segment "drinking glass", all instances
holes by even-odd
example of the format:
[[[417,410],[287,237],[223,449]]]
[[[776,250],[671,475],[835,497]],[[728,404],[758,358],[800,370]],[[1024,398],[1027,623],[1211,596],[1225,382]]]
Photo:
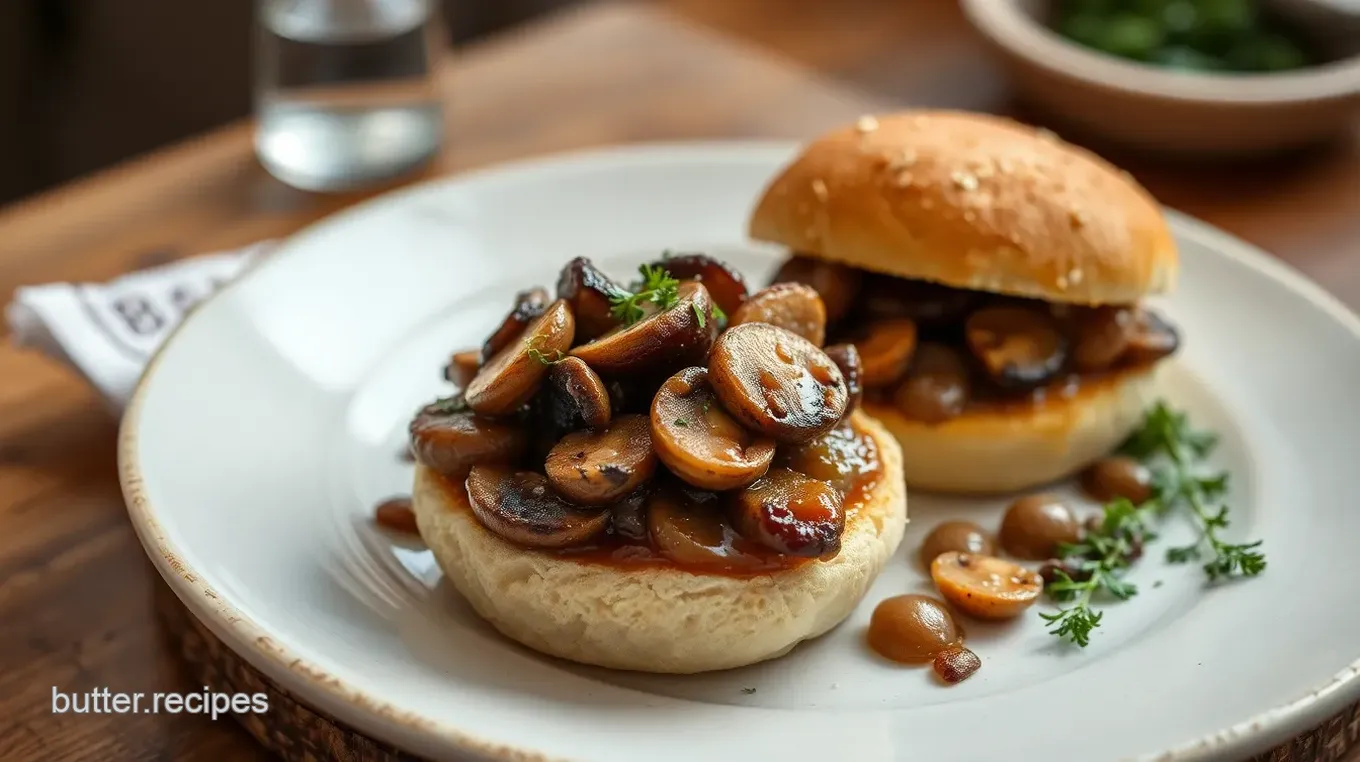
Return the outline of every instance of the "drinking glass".
[[[345,191],[387,181],[418,169],[438,154],[442,139],[443,112],[437,89],[438,61],[446,38],[434,0],[258,0],[254,96],[257,121],[255,144],[258,159],[271,174],[287,184],[310,191]]]

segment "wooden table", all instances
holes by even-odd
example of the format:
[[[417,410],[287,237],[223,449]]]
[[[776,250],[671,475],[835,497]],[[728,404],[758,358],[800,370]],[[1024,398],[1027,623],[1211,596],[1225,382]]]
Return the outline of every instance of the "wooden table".
[[[951,3],[844,3],[865,13],[856,60],[854,36],[816,4],[788,0],[808,15],[793,20],[774,0],[749,0],[745,17],[724,0],[670,0],[690,16],[739,33],[762,37],[756,14],[776,22],[787,39],[762,39],[809,63],[861,78],[877,95],[826,79],[664,14],[635,6],[605,5],[567,13],[516,34],[461,51],[444,69],[449,118],[447,150],[426,176],[543,152],[616,142],[713,137],[805,137],[899,101],[937,104],[966,91],[985,102],[955,105],[1008,109],[997,73],[982,64],[954,67],[974,45]],[[155,621],[153,598],[162,586],[126,521],[113,463],[116,423],[82,382],[54,362],[6,347],[0,349],[0,759],[257,759],[264,754],[234,722],[191,715],[53,715],[51,690],[83,691],[102,686],[121,691],[192,691],[200,688],[174,657]],[[0,212],[0,299],[19,285],[57,280],[96,280],[168,260],[287,234],[362,197],[320,197],[285,188],[262,171],[252,157],[250,125],[242,123]],[[1360,299],[1360,231],[1360,152],[1353,146],[1291,171],[1268,167],[1202,174],[1163,167],[1135,167],[1165,199],[1283,254],[1355,305]],[[853,60],[892,62],[901,76],[857,76]],[[950,65],[896,48],[905,39]],[[818,23],[828,22],[802,38],[789,25]],[[907,27],[906,7],[920,12]]]

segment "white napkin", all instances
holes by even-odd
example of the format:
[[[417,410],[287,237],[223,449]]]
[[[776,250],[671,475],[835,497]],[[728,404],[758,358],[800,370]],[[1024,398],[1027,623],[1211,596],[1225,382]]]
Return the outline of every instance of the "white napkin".
[[[250,261],[266,252],[275,242],[266,241],[237,250],[198,256],[124,276],[105,283],[56,283],[19,288],[4,312],[15,344],[49,354],[84,376],[100,393],[114,413],[120,411],[131,394],[148,360],[191,307],[237,275]]]

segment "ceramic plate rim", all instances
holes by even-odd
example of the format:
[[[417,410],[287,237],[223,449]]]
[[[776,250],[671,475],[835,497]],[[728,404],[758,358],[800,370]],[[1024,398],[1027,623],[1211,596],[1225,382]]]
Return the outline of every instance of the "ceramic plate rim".
[[[434,735],[464,751],[501,760],[550,760],[541,752],[494,743],[447,722],[438,722],[396,709],[384,699],[347,684],[271,638],[270,632],[211,590],[204,576],[184,562],[161,528],[156,510],[144,492],[137,447],[141,407],[159,360],[204,307],[251,279],[272,260],[288,256],[297,242],[324,228],[439,187],[471,183],[488,176],[611,159],[639,161],[682,155],[698,159],[754,152],[793,155],[800,142],[776,140],[715,140],[711,141],[650,141],[533,155],[428,180],[382,194],[311,223],[279,241],[275,249],[254,262],[230,282],[190,310],[151,357],[121,416],[117,446],[119,479],[130,520],[147,555],[179,599],[230,648],[283,688],[294,688],[299,680],[311,695],[320,695],[346,711],[332,713],[335,719],[355,727]],[[1144,757],[1162,762],[1182,762],[1261,750],[1295,732],[1302,732],[1360,697],[1360,656],[1312,691],[1218,731]],[[1292,266],[1226,232],[1171,208],[1162,208],[1177,235],[1197,239],[1210,249],[1262,274],[1323,310],[1360,341],[1360,317],[1332,294]]]

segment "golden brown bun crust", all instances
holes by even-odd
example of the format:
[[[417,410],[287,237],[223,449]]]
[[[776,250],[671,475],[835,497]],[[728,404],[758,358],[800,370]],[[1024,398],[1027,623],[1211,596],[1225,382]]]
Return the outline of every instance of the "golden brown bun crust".
[[[865,402],[866,412],[876,417],[899,441],[903,453],[905,479],[909,489],[940,493],[989,494],[1018,492],[1065,478],[1115,449],[1141,422],[1143,411],[1152,402],[1160,369],[1168,365],[1165,361],[1151,367],[1127,371],[1084,387],[1070,398],[1048,400],[1044,405],[975,411],[935,426],[906,418],[893,406]]]
[[[883,468],[879,483],[847,524],[841,552],[834,559],[809,563],[784,571],[745,578],[696,574],[672,568],[622,569],[561,558],[512,545],[483,528],[460,499],[427,470],[417,467],[413,497],[419,530],[448,578],[479,614],[507,636],[541,652],[579,662],[619,669],[681,674],[738,667],[784,655],[801,641],[823,635],[849,615],[900,543],[906,524],[906,500],[899,449],[882,427],[857,412],[855,422],[876,440]]]
[[[954,287],[1040,298],[1048,301],[1091,304],[1132,303],[1149,294],[1170,290],[1178,273],[1178,256],[1174,240],[1157,202],[1129,176],[1093,154],[1037,130],[1006,119],[970,113],[920,111],[871,117],[818,138],[768,186],[750,221],[750,236],[800,252],[887,274],[942,283]]]

